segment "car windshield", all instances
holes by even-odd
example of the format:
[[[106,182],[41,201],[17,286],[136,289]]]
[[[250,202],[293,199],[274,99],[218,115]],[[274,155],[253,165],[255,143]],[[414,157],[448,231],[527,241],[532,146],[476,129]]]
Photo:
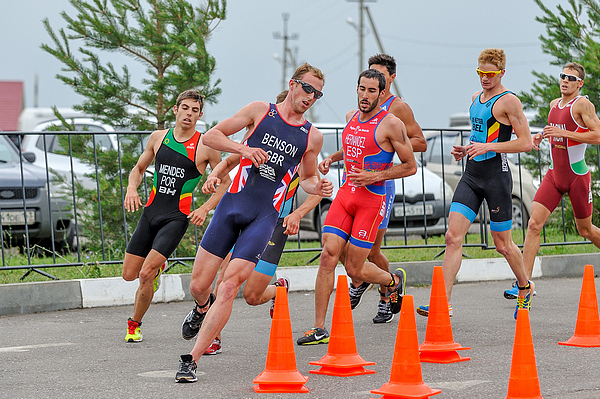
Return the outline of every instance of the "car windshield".
[[[6,136],[2,136],[0,140],[0,163],[8,163],[19,162],[19,158],[17,153],[9,140]]]

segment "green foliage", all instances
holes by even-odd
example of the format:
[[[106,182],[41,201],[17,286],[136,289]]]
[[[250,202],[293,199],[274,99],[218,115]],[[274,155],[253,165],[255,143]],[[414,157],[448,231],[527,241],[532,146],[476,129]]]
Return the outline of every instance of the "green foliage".
[[[82,104],[74,107],[112,126],[137,130],[151,130],[164,128],[166,122],[174,122],[174,115],[170,111],[179,93],[187,89],[195,88],[205,95],[207,102],[214,103],[221,90],[217,87],[220,81],[211,83],[211,76],[215,67],[215,60],[207,52],[205,44],[213,30],[226,15],[226,0],[206,0],[201,7],[196,7],[184,0],[69,0],[76,12],[70,13],[63,11],[61,15],[67,24],[67,28],[54,32],[47,18],[43,22],[54,45],[42,44],[42,49],[56,57],[63,65],[63,73],[56,76],[85,98]],[[147,74],[141,78],[141,84],[135,81],[129,69],[133,62],[143,68]],[[120,68],[105,60],[108,53],[120,54],[127,59]]]
[[[597,0],[569,0],[563,4],[557,5],[556,12],[545,6],[543,0],[534,0],[543,13],[535,19],[546,26],[546,33],[540,36],[543,51],[553,57],[551,64],[556,66],[556,73],[549,75],[532,71],[537,80],[530,92],[523,92],[519,94],[525,108],[539,111],[533,124],[544,126],[547,122],[550,101],[560,97],[558,74],[565,64],[574,61],[583,65],[586,71],[585,83],[581,91],[581,95],[587,95],[597,110],[600,103],[600,5]],[[600,193],[600,188],[597,183],[599,166],[598,155],[598,146],[588,146],[586,161],[592,172],[592,190],[596,198]],[[538,153],[533,151],[522,158],[524,164],[537,176],[541,175],[538,167]],[[565,221],[568,232],[576,233],[572,209],[567,197],[565,197]],[[560,211],[556,211],[549,220],[550,224],[562,231],[563,220]],[[548,148],[540,154],[542,174],[546,171],[550,163]],[[596,226],[600,221],[600,204],[596,200],[594,204],[593,222]]]

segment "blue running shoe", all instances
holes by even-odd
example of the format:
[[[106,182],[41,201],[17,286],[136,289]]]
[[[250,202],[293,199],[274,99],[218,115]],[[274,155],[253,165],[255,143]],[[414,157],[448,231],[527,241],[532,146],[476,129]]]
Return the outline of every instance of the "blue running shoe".
[[[517,314],[519,309],[525,309],[530,310],[531,306],[531,302],[533,297],[534,291],[534,283],[528,280],[528,284],[522,289],[529,289],[529,291],[526,296],[522,297],[520,295],[517,299],[517,303],[514,315],[515,321],[517,318]]]
[[[416,311],[417,311],[418,314],[423,316],[428,317],[429,311],[429,305],[425,305],[427,306],[418,306]],[[452,317],[453,315],[453,310],[451,304],[448,305],[449,316]]]
[[[512,288],[504,291],[504,297],[507,299],[516,299],[518,296],[518,290],[517,283],[516,281],[512,283]]]

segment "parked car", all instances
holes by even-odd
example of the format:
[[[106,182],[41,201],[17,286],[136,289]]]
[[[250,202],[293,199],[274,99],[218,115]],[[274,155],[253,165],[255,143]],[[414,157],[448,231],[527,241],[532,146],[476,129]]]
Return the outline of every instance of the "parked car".
[[[468,145],[470,134],[470,126],[464,126],[443,130],[437,130],[423,131],[427,142],[427,151],[423,154],[426,167],[445,180],[454,190],[463,174],[466,160],[455,161],[450,151],[454,145],[464,145]],[[508,154],[508,163],[513,177],[512,201],[513,229],[520,229],[527,224],[531,211],[532,202],[539,185],[539,180],[534,178],[531,173],[524,168],[519,168],[519,154]],[[442,164],[444,169],[442,174]]]
[[[28,233],[30,245],[38,243],[50,248],[52,235],[54,239],[56,250],[62,250],[66,247],[65,235],[69,227],[72,216],[68,202],[55,195],[52,185],[49,193],[45,170],[31,164],[27,159],[31,159],[31,154],[21,154],[12,141],[3,134],[0,138],[0,217],[3,243],[13,245],[24,245],[26,241],[26,233]]]
[[[33,153],[35,157],[33,164],[42,168],[46,169],[46,154],[47,152],[48,166],[50,170],[60,174],[67,182],[71,182],[71,172],[74,171],[74,178],[81,183],[87,188],[95,188],[95,180],[85,175],[94,174],[94,168],[82,162],[74,157],[72,161],[73,165],[71,167],[71,158],[63,153],[69,149],[63,147],[60,142],[58,134],[47,133],[43,134],[35,134],[29,133],[24,135],[21,146],[23,152]],[[95,134],[96,145],[106,150],[117,150],[117,137],[112,127],[101,123],[90,118],[77,117],[68,120],[74,124],[76,130],[89,132]],[[40,123],[32,129],[33,132],[43,132],[48,130],[52,126],[60,125],[60,121],[54,120]]]
[[[422,167],[418,160],[416,174],[405,178],[396,180],[396,193],[387,233],[396,234],[418,235],[440,235],[445,233],[447,221],[453,190],[449,185],[443,183],[441,178],[426,168]],[[325,177],[334,183],[334,192],[331,198],[325,198],[321,201],[320,206],[311,211],[301,220],[300,229],[321,232],[325,217],[341,183],[343,172],[343,163],[339,162],[331,165],[329,172]],[[322,124],[317,126],[323,134],[323,146],[318,158],[319,162],[341,148],[341,134],[345,125],[337,124]],[[300,188],[298,192],[298,204],[302,203],[308,195]],[[396,155],[393,162],[400,163]]]

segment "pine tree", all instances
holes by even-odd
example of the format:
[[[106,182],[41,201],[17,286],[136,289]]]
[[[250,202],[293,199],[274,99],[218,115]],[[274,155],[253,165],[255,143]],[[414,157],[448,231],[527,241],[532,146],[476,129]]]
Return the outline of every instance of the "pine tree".
[[[216,62],[207,52],[205,43],[216,26],[225,16],[226,0],[205,0],[203,7],[194,7],[186,0],[69,0],[78,14],[60,13],[68,26],[55,33],[46,18],[44,24],[54,46],[43,44],[41,48],[57,58],[63,65],[62,73],[56,76],[84,98],[82,103],[73,107],[115,128],[146,131],[165,128],[174,121],[173,106],[179,93],[190,88],[198,89],[204,95],[206,103],[215,103],[219,93],[218,80],[212,85],[211,78]],[[139,219],[139,213],[127,214],[122,206],[129,173],[143,149],[145,135],[141,133],[131,135],[119,133],[119,151],[107,151],[96,145],[93,136],[88,134],[59,135],[58,139],[64,149],[64,154],[73,156],[90,165],[98,166],[97,187],[89,190],[76,180],[72,188],[76,196],[78,223],[77,232],[86,237],[87,249],[102,255],[102,260],[122,258],[126,243]],[[196,241],[196,229],[191,225],[178,255],[194,256]],[[133,79],[128,66],[135,62],[141,64],[147,73],[142,79]],[[107,53],[121,53],[126,60],[120,68],[105,60]],[[152,183],[150,178],[139,186],[140,198],[145,201]],[[55,130],[75,130],[73,125],[54,110],[63,125]],[[207,197],[197,187],[193,207],[199,206]],[[71,186],[70,180],[63,180],[64,185]],[[97,179],[95,172],[88,177]]]
[[[151,130],[164,128],[165,122],[174,120],[171,109],[178,94],[186,89],[195,88],[205,95],[207,103],[214,103],[219,92],[218,81],[211,85],[211,77],[215,67],[215,59],[208,54],[205,44],[213,30],[225,16],[226,0],[207,0],[202,7],[194,7],[186,0],[69,0],[77,14],[73,17],[64,10],[61,14],[68,27],[55,32],[46,18],[43,22],[54,45],[42,44],[42,49],[57,58],[63,65],[63,73],[56,76],[75,91],[84,97],[83,103],[74,107],[112,126],[132,128],[136,130]],[[139,63],[147,71],[140,84],[134,84],[128,65],[132,63]],[[102,55],[108,53],[120,53],[127,61],[119,68],[109,62],[103,62]]]

